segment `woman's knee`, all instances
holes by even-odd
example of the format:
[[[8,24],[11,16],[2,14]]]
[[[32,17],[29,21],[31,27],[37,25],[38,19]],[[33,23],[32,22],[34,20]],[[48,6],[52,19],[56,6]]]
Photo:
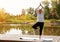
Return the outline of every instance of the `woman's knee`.
[[[38,29],[34,26],[32,26],[33,29]]]

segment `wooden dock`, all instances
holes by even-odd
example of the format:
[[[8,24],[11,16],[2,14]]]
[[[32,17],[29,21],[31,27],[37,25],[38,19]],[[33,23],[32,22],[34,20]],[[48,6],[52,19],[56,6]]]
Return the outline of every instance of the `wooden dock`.
[[[7,35],[3,34],[0,34],[0,42],[45,42],[43,41],[48,42],[60,42],[60,36],[50,36],[42,35],[40,40],[38,35],[25,35],[13,34],[5,34]]]

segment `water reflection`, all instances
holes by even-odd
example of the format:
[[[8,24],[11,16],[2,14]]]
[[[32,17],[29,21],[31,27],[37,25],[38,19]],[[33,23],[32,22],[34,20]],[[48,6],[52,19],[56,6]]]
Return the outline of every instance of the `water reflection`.
[[[32,26],[28,24],[0,24],[0,34],[21,34],[19,35],[26,34],[30,34],[28,33],[33,34],[32,32],[34,30],[30,27]]]
[[[33,24],[1,24],[0,22],[0,34],[14,34],[27,35],[33,35],[37,34],[37,31],[36,33],[32,27]],[[59,26],[57,25],[53,27],[50,26],[51,25],[46,23],[44,29],[43,33],[44,31],[44,35],[60,35],[60,24]],[[48,26],[46,26],[47,24]]]
[[[11,29],[4,34],[18,34],[22,35],[22,30],[20,29],[21,30],[17,29],[11,28],[13,29]]]

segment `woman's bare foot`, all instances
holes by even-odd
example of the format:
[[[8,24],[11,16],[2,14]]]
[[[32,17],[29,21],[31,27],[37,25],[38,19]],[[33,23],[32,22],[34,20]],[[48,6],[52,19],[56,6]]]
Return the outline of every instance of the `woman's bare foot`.
[[[41,36],[39,36],[39,39],[41,39]]]

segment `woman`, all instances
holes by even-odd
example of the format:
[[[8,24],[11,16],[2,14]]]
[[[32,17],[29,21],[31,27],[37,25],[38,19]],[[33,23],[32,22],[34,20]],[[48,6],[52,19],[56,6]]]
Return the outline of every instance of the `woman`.
[[[41,4],[36,8],[37,20],[36,25],[35,23],[32,27],[36,30],[38,31],[37,27],[39,27],[39,30],[40,34],[39,32],[40,37],[41,37],[44,24],[44,12],[42,5]],[[40,5],[42,8],[40,9],[39,10]]]

